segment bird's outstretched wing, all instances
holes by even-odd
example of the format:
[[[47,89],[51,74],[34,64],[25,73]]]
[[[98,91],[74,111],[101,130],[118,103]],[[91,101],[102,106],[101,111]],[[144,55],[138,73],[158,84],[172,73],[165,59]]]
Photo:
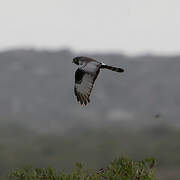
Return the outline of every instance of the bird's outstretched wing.
[[[74,92],[77,98],[77,101],[81,103],[81,105],[83,104],[87,105],[86,104],[90,102],[90,100],[89,98],[95,81],[99,73],[99,69],[96,69],[98,70],[94,73],[91,73],[79,68],[78,68],[76,72],[75,73],[75,81]]]

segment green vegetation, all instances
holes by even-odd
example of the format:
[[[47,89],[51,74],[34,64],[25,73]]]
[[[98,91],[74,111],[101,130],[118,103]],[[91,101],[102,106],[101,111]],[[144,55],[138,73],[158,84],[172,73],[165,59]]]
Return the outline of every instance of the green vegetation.
[[[165,180],[178,179],[180,176],[179,170],[180,160],[179,152],[180,148],[179,140],[180,134],[180,130],[178,127],[174,129],[170,127],[161,125],[155,128],[154,127],[150,127],[138,130],[126,129],[116,123],[104,123],[102,128],[94,127],[80,126],[79,124],[63,134],[38,134],[17,124],[5,122],[7,123],[0,123],[0,180],[7,180],[7,173],[15,169],[21,169],[29,164],[33,167],[42,168],[46,168],[51,167],[56,170],[61,170],[62,172],[69,173],[73,171],[74,165],[77,162],[81,162],[88,165],[88,169],[96,170],[102,167],[106,167],[108,163],[117,157],[126,156],[136,161],[150,157],[154,157],[157,159],[158,163],[156,167],[157,171],[157,175],[160,180]]]
[[[124,158],[117,159],[113,161],[110,165],[103,169],[103,168],[97,171],[93,172],[89,171],[91,170],[86,170],[81,163],[76,163],[76,167],[74,169],[72,173],[60,173],[54,172],[56,171],[51,168],[35,168],[29,167],[22,169],[13,171],[9,176],[11,180],[83,180],[107,180],[105,179],[112,180],[154,180],[156,179],[155,174],[155,168],[154,170],[155,161],[153,158],[147,159],[140,161],[133,161],[127,158],[122,157]]]

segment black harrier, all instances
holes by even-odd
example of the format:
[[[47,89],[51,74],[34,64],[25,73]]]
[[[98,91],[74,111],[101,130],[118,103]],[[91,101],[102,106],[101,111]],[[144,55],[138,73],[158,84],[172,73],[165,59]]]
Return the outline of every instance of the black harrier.
[[[89,99],[91,91],[92,91],[93,85],[100,71],[100,69],[108,69],[117,72],[123,72],[125,71],[121,68],[120,68],[109,66],[101,62],[99,62],[91,58],[82,56],[80,57],[76,57],[73,59],[73,63],[77,64],[75,65],[80,65],[80,67],[76,70],[75,75],[75,81],[74,92],[77,98],[77,101],[81,103],[81,105],[83,104],[87,105],[86,104],[90,102],[90,99]]]

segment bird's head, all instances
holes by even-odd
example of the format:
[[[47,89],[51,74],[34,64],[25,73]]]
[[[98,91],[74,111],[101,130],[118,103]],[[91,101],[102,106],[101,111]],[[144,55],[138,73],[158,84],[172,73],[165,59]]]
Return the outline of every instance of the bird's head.
[[[83,57],[77,57],[73,58],[72,64],[73,63],[77,65],[80,65],[80,59]]]

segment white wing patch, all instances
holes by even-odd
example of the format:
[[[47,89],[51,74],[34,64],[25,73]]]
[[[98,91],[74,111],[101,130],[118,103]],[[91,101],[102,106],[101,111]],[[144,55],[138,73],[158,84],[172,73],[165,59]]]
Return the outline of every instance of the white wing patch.
[[[90,99],[89,99],[91,91],[92,91],[93,86],[95,79],[94,75],[87,73],[83,76],[81,83],[75,83],[75,88],[74,86],[75,94],[77,97],[78,103],[79,101],[82,105],[84,103],[85,105],[90,102]]]

